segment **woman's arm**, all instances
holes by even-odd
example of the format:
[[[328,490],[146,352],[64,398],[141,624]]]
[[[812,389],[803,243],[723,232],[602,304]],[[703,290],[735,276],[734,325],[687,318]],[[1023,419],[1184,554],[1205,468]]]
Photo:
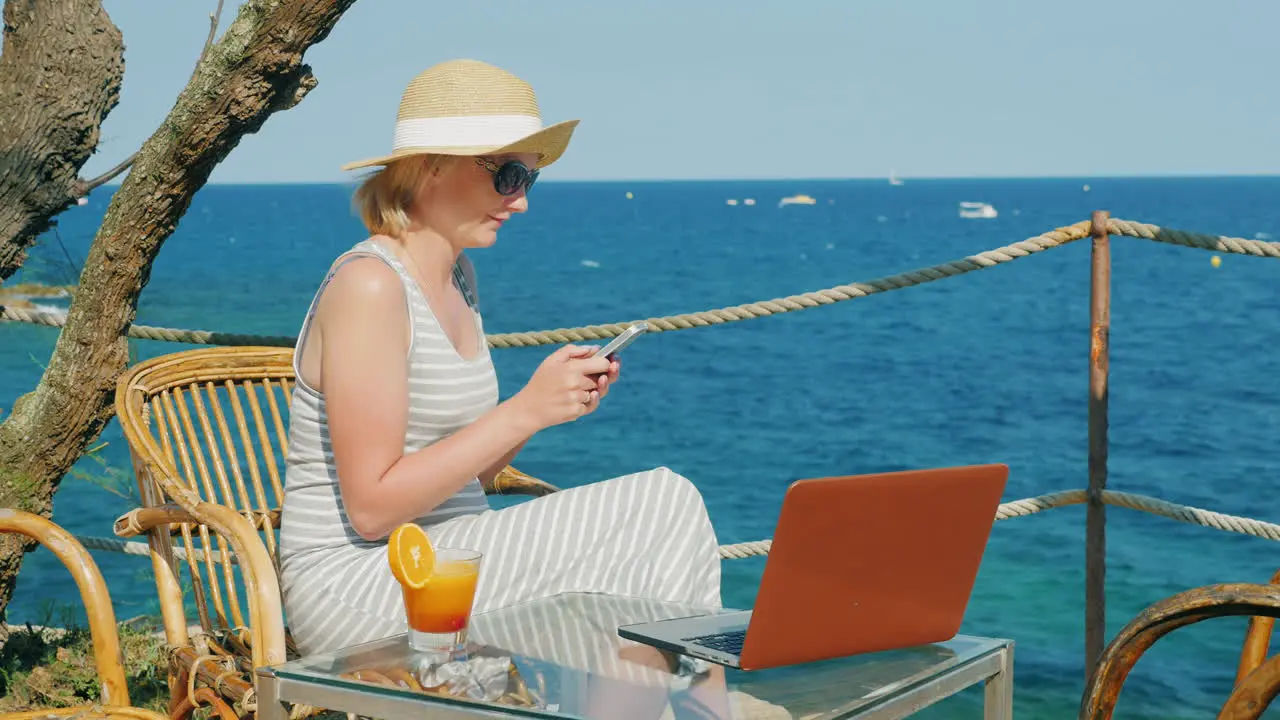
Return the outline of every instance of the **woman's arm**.
[[[591,349],[565,345],[546,358],[522,390],[452,435],[407,455],[402,452],[408,417],[407,355],[409,350],[408,314],[402,283],[394,271],[377,259],[360,259],[344,264],[324,291],[316,317],[321,343],[321,390],[325,393],[330,435],[342,498],[349,521],[356,532],[369,541],[385,537],[398,525],[428,513],[488,469],[496,473],[526,440],[543,428],[573,420],[597,409],[600,395],[597,376],[614,368],[607,359],[589,357]]]
[[[506,467],[512,463],[527,442],[528,438],[526,438],[509,451],[496,463],[482,471],[478,476],[481,481],[486,483],[490,482]]]
[[[409,348],[408,317],[403,287],[395,272],[379,260],[370,258],[348,262],[334,277],[321,300],[317,316],[321,329],[321,386],[326,398],[329,428],[341,494],[350,523],[357,533],[369,540],[385,537],[395,526],[430,512],[483,470],[499,462],[507,450],[521,444],[539,429],[533,419],[509,399],[450,437],[410,454],[402,454],[408,415],[407,353]]]
[[[610,388],[618,379],[620,372],[620,360],[613,358],[606,373],[594,376],[596,384],[596,396],[587,407],[586,413],[593,412],[608,393]],[[504,468],[512,463],[527,442],[527,438],[505,454],[501,460],[481,473],[478,477],[485,482],[491,482]],[[593,345],[574,349],[574,354],[581,356],[593,355],[596,349]]]

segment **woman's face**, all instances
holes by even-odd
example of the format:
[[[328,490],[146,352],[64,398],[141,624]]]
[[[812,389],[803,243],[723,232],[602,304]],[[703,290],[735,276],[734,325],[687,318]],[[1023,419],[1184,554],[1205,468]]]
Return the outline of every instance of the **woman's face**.
[[[525,212],[528,208],[528,200],[524,187],[507,196],[500,195],[494,187],[494,173],[471,157],[459,157],[446,165],[434,182],[427,183],[418,200],[419,221],[426,227],[440,234],[457,250],[489,247],[495,243],[498,230],[513,214]],[[524,153],[483,157],[491,167],[500,167],[506,162],[517,160],[530,169],[535,168],[539,157],[535,154]]]

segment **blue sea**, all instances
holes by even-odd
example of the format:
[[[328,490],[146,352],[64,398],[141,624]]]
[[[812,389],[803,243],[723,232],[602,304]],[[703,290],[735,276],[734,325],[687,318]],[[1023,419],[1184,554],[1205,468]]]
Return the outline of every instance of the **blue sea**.
[[[979,272],[802,312],[644,337],[626,351],[622,380],[596,414],[535,436],[515,463],[524,471],[568,487],[664,464],[693,479],[703,493],[722,543],[769,537],[787,483],[802,477],[1000,461],[1011,466],[1006,501],[1086,485],[1090,248],[1087,240]],[[975,254],[1088,218],[1093,209],[1164,226],[1248,238],[1280,238],[1280,178],[1176,179],[910,180],[896,188],[882,181],[543,183],[533,192],[531,212],[507,224],[495,248],[474,254],[487,331],[508,332],[620,321],[722,307],[885,276]],[[1110,488],[1278,522],[1276,442],[1280,429],[1280,261],[1226,254],[1215,268],[1209,252],[1115,237],[1111,349]],[[159,256],[140,303],[138,323],[245,333],[294,335],[318,281],[333,257],[365,236],[349,205],[350,185],[212,186],[202,190]],[[1017,642],[1015,706],[1019,718],[1064,718],[1075,714],[1083,684],[1085,511],[1077,506],[996,523],[964,625],[967,633],[1011,637]],[[1274,543],[1114,508],[1108,510],[1107,637],[1146,606],[1179,590],[1218,582],[1265,582],[1280,564]],[[1201,718],[1211,716],[1229,694],[1246,620],[1217,619],[1177,631],[1148,652],[1124,686],[1118,718]],[[19,279],[67,283],[69,263],[81,263],[113,188],[104,188],[60,218],[58,230],[44,236]],[[56,339],[51,328],[0,325],[0,409],[36,385]],[[56,497],[55,518],[77,534],[105,536],[130,502],[84,479],[67,479]],[[76,604],[75,587],[66,572],[44,551],[28,556],[9,621],[41,620],[49,603]],[[121,618],[156,612],[149,563],[143,558],[97,553]],[[504,398],[519,390],[550,346],[494,351]],[[750,605],[764,562],[727,562],[723,586],[728,605]],[[128,473],[126,449],[114,423],[101,437],[109,445],[78,469],[99,475]],[[927,711],[926,718],[979,718],[980,690]],[[988,201],[1000,217],[977,220],[958,217],[959,201]],[[778,207],[779,197],[809,193],[816,205]],[[138,342],[142,358],[186,347]],[[876,552],[874,547],[844,547],[832,552]]]

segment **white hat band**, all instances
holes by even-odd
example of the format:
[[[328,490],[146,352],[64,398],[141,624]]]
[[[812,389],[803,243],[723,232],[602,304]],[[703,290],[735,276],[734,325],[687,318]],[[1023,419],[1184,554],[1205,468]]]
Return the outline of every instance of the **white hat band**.
[[[528,115],[480,115],[431,118],[411,118],[400,120],[395,125],[393,146],[395,150],[422,147],[456,147],[503,146],[543,129],[540,118]]]

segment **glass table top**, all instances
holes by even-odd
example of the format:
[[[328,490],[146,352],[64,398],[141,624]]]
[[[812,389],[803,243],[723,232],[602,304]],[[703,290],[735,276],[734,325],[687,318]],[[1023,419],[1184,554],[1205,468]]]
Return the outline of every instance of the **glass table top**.
[[[1008,641],[962,635],[943,643],[750,672],[711,666],[712,672],[698,673],[647,646],[617,636],[619,625],[707,613],[703,608],[637,598],[575,593],[555,596],[475,616],[471,622],[468,658],[441,664],[411,650],[404,635],[289,662],[273,668],[277,677],[319,684],[330,690],[407,698],[464,709],[490,709],[524,717],[596,719],[625,717],[646,720],[665,718],[809,718],[842,717],[889,695],[905,692],[937,676],[998,651]]]

